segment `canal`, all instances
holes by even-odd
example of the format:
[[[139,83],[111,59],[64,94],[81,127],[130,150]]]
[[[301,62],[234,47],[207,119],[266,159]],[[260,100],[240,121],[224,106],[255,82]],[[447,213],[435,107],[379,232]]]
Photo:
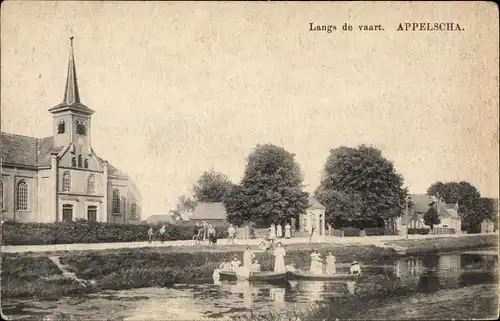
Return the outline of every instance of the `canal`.
[[[301,320],[316,318],[363,319],[456,319],[487,318],[496,315],[498,307],[498,256],[468,253],[438,254],[362,263],[368,267],[363,272],[363,278],[356,282],[291,281],[284,285],[252,284],[241,282],[207,282],[203,284],[176,285],[172,288],[146,288],[118,291],[104,291],[86,296],[66,297],[48,301],[33,299],[2,299],[2,308],[4,315],[17,319],[37,317],[46,320],[168,320],[235,319],[257,320],[259,315],[263,318],[294,320],[299,316]]]

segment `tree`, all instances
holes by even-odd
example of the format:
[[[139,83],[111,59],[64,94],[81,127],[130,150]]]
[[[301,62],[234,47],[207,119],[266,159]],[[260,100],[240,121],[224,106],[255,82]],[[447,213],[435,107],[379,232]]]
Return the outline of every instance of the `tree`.
[[[223,174],[213,170],[209,170],[211,171],[204,172],[198,180],[196,184],[193,188],[196,199],[200,202],[222,202],[225,196],[231,187],[232,185],[231,181]]]
[[[326,208],[325,215],[326,222],[332,224],[335,228],[339,227],[352,225],[352,221],[355,224],[361,220],[362,200],[360,195],[355,193],[351,194],[346,194],[345,192],[334,190],[326,190],[328,191],[317,190],[314,195],[322,205],[323,203]]]
[[[177,206],[176,204],[176,209],[170,211],[170,212],[174,217],[182,219],[187,219],[188,214],[192,212],[198,204],[197,200],[187,196],[183,195],[181,195],[178,199]]]
[[[434,206],[430,206],[426,213],[424,215],[424,223],[429,226],[430,226],[431,231],[433,229],[434,225],[437,225],[441,223],[438,212]]]
[[[473,196],[479,198],[480,194],[476,188],[471,184],[462,180],[461,182],[448,182],[444,183],[442,182],[438,182],[433,184],[428,188],[427,193],[430,196],[435,196],[443,199],[445,203],[450,204],[454,204],[458,202],[462,198],[468,196]]]
[[[239,186],[233,186],[224,201],[230,222],[253,222],[258,225],[279,224],[284,224],[304,212],[308,206],[308,194],[303,191],[302,176],[299,165],[294,161],[294,155],[288,152],[284,148],[269,144],[257,145],[253,152],[249,154],[243,178]]]
[[[335,211],[356,224],[377,226],[382,222],[387,223],[401,215],[404,209],[407,192],[403,185],[403,177],[395,171],[393,164],[382,155],[381,151],[375,148],[362,145],[356,148],[341,147],[331,150],[325,166],[322,180],[315,193],[323,204],[326,204],[328,217],[336,217]],[[347,211],[339,212],[334,203],[339,197],[352,205],[348,206],[340,205]],[[342,194],[335,194],[340,191]]]

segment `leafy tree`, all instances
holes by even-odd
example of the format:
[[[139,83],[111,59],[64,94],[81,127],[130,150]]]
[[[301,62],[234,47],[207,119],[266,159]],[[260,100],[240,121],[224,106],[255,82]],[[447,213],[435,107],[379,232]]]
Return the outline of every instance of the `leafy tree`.
[[[345,226],[356,225],[357,222],[361,221],[362,199],[360,195],[356,193],[350,194],[341,191],[333,190],[329,190],[325,191],[321,190],[317,190],[314,195],[322,205],[323,203],[326,208],[325,213],[326,222],[331,224],[336,228]]]
[[[305,211],[308,206],[308,194],[303,191],[302,176],[299,165],[294,161],[294,156],[281,147],[269,144],[257,145],[253,152],[248,156],[247,163],[241,184],[231,189],[224,201],[228,215],[228,220],[235,223],[248,222],[252,221],[258,225],[281,224],[289,221]]]
[[[228,178],[224,174],[217,172],[213,170],[209,170],[211,171],[204,172],[198,180],[196,184],[193,188],[196,199],[201,202],[222,202],[225,196],[229,190],[231,188],[232,184]]]
[[[340,214],[352,222],[375,226],[381,221],[387,223],[400,216],[404,208],[407,191],[403,186],[403,177],[395,171],[393,164],[382,155],[381,151],[373,147],[362,145],[356,148],[341,147],[331,150],[325,166],[322,180],[315,193],[323,204],[327,204],[327,217],[335,217]],[[342,193],[340,198],[352,204],[351,206],[340,205],[344,210],[344,212],[338,210],[333,203],[340,197],[334,191]]]
[[[462,198],[468,196],[473,196],[479,198],[480,194],[474,186],[467,182],[462,181],[460,182],[445,182],[447,183],[439,182],[435,183],[428,188],[427,194],[431,196],[435,196],[443,199],[445,203],[450,204],[454,204],[458,202]]]
[[[430,226],[431,231],[433,229],[434,225],[437,225],[441,223],[438,212],[434,206],[430,206],[426,213],[424,215],[424,223],[429,226]]]
[[[197,200],[187,196],[183,195],[181,195],[178,199],[178,201],[175,209],[170,211],[170,213],[176,217],[178,217],[181,219],[186,219],[188,214],[189,213],[193,211],[198,204]]]

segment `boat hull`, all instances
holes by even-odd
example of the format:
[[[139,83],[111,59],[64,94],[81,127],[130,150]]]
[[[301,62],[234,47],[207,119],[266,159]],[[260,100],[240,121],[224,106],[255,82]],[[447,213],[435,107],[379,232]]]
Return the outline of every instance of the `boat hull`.
[[[267,272],[250,272],[242,270],[237,272],[229,271],[218,271],[219,276],[221,280],[232,281],[236,280],[240,280],[258,282],[281,282],[286,281],[286,277],[287,273]]]
[[[352,281],[356,280],[361,276],[357,274],[337,273],[339,274],[316,274],[301,272],[293,272],[290,276],[291,278],[301,280],[331,280],[336,281],[334,280],[345,281]]]

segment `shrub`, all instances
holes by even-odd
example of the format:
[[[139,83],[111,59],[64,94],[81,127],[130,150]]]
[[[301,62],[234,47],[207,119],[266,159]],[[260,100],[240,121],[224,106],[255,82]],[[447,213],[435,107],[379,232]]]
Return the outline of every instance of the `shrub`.
[[[106,223],[82,221],[75,221],[68,223],[63,222],[51,223],[23,223],[5,222],[2,226],[2,245],[31,245],[54,244],[93,243],[146,241],[148,238],[148,229],[153,226],[155,240],[160,238],[159,231],[162,225],[165,225],[166,230],[165,241],[178,240],[191,240],[194,234],[194,223],[190,222],[157,224],[153,225],[143,224],[126,224]],[[216,229],[218,238],[227,238],[227,225],[216,226]]]
[[[424,235],[429,234],[430,230],[431,229],[423,228],[409,228],[408,230],[408,234],[417,234]]]
[[[366,237],[367,236],[380,235],[386,235],[386,229],[384,228],[365,228]]]
[[[355,236],[360,236],[360,230],[359,228],[347,227],[346,228],[342,228],[342,230],[344,233],[344,237]]]

